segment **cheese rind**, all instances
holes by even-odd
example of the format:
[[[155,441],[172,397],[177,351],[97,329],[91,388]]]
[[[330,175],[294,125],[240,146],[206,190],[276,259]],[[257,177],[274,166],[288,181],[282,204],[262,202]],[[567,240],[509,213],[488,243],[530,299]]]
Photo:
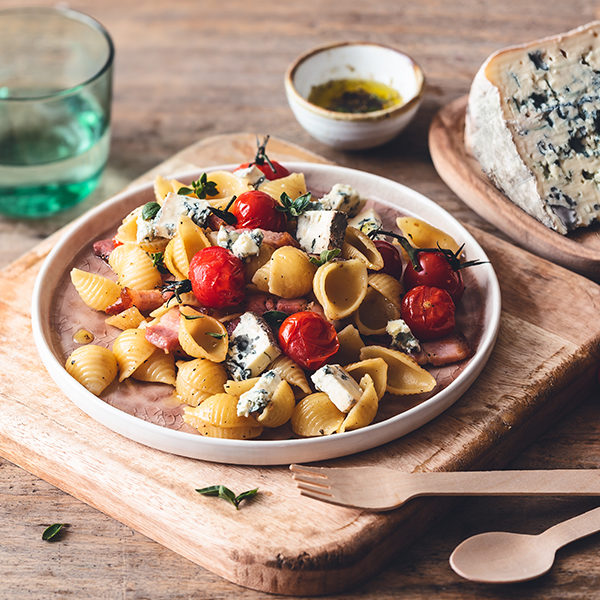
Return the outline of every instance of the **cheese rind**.
[[[341,247],[343,243],[347,226],[347,216],[344,212],[332,210],[315,210],[305,212],[298,217],[296,237],[302,249],[308,253],[313,254],[319,254],[324,251],[331,250]]]
[[[564,34],[499,51],[488,58],[476,75],[470,92],[465,131],[465,141],[468,148],[479,161],[484,171],[505,194],[512,201],[545,225],[563,234],[589,224],[600,218],[600,41],[600,22],[594,22]]]

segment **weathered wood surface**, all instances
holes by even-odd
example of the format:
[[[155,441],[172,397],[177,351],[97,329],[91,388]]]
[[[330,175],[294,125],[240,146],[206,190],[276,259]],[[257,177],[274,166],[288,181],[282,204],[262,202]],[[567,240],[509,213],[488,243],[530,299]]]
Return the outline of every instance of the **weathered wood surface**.
[[[464,142],[464,130],[467,96],[463,96],[442,108],[434,118],[429,133],[429,145],[432,158],[438,173],[449,187],[469,206],[482,217],[502,231],[515,243],[551,261],[571,269],[595,280],[600,280],[600,239],[597,226],[581,229],[566,236],[556,233],[526,213],[504,195],[482,171],[476,159],[466,150]]]
[[[600,16],[598,6],[582,0],[552,5],[552,10],[541,0],[523,3],[518,0],[450,3],[423,0],[419,3],[387,0],[371,5],[356,1],[324,3],[318,0],[280,3],[267,0],[258,7],[237,0],[226,2],[182,0],[172,4],[154,0],[130,6],[114,0],[81,0],[70,5],[98,17],[114,35],[117,51],[111,158],[101,188],[88,201],[70,212],[45,221],[19,223],[0,219],[0,264],[8,264],[60,226],[185,146],[206,135],[243,130],[265,130],[323,154],[332,161],[394,178],[432,197],[464,221],[490,229],[441,182],[429,160],[426,138],[431,119],[440,107],[467,92],[470,80],[484,57],[499,47],[563,30]],[[220,598],[264,598],[264,594],[240,588],[199,567],[0,458],[0,520],[3,532],[0,548],[1,599],[66,597],[115,599]],[[424,104],[416,120],[397,141],[374,151],[347,154],[330,150],[310,138],[294,120],[285,101],[282,83],[284,69],[296,55],[319,43],[348,39],[367,39],[395,45],[411,53],[425,69],[428,83]],[[448,569],[447,558],[455,545],[467,536],[490,528],[534,532],[593,506],[592,501],[486,499],[463,502],[436,530],[399,556],[383,574],[343,595],[347,598],[424,598],[465,599],[521,597],[558,599],[595,597],[600,586],[597,535],[560,551],[553,572],[536,582],[500,588],[464,583]],[[583,407],[531,447],[513,467],[597,467],[600,462],[600,413],[597,393]],[[56,521],[68,521],[74,526],[61,544],[44,544],[39,538],[44,525]],[[0,7],[15,6],[11,0],[0,0]],[[50,0],[38,0],[37,4],[55,4]]]

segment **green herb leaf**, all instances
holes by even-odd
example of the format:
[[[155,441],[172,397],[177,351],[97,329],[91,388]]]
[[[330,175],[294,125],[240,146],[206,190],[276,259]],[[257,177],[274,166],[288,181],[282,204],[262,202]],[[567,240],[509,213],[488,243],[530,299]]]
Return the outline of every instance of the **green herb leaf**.
[[[217,183],[213,181],[208,181],[206,173],[203,173],[199,179],[191,182],[191,187],[181,187],[177,193],[187,195],[194,193],[200,199],[204,199],[208,196],[214,196],[218,195]]]
[[[276,206],[276,209],[287,214],[290,217],[294,218],[299,216],[311,207],[312,202],[311,201],[312,196],[310,192],[305,193],[294,200],[291,199],[287,193],[283,192],[280,197],[281,205]]]
[[[314,257],[310,257],[310,261],[314,264],[320,266],[324,264],[337,257],[342,251],[338,248],[335,249],[322,251],[318,259]]]
[[[178,194],[181,195],[188,195],[194,193],[194,190],[188,187],[181,187],[180,189],[179,187]]]
[[[180,314],[187,320],[194,320],[204,318],[204,315],[187,315],[183,313]]]
[[[183,280],[170,281],[165,283],[160,288],[162,292],[167,292],[172,291],[177,299],[177,302],[181,304],[182,300],[181,299],[180,294],[190,292],[192,291],[191,281],[188,279]]]
[[[149,202],[145,204],[142,210],[142,218],[147,221],[154,219],[161,207],[158,203],[153,201],[154,202]]]
[[[148,253],[152,261],[153,266],[157,268],[160,272],[165,274],[170,272],[166,268],[164,264],[164,252],[158,252],[156,253]]]
[[[209,332],[205,332],[205,334],[217,339],[221,339],[225,337],[226,334],[224,333]]]
[[[45,529],[45,530],[42,534],[42,540],[47,541],[56,541],[60,538],[59,533],[64,527],[68,527],[68,524],[61,523],[57,523],[52,525]]]
[[[244,500],[256,495],[258,491],[258,488],[246,491],[236,496],[234,492],[228,488],[222,485],[215,485],[203,488],[194,490],[203,495],[219,497],[229,502],[239,509],[239,504]]]
[[[282,323],[289,315],[284,312],[275,310],[271,310],[265,312],[262,316],[272,329],[273,328],[277,333]]]

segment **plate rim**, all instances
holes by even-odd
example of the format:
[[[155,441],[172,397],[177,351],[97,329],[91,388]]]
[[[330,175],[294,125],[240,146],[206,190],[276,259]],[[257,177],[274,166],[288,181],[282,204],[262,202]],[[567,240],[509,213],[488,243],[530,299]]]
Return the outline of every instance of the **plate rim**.
[[[148,182],[124,190],[85,213],[73,222],[45,259],[35,282],[32,298],[32,325],[34,340],[43,363],[51,377],[69,400],[92,418],[112,430],[133,440],[160,450],[199,459],[242,465],[280,465],[299,460],[260,458],[256,455],[268,450],[277,454],[297,448],[300,454],[304,448],[314,449],[310,457],[299,458],[303,463],[348,455],[377,447],[408,434],[438,416],[462,396],[482,371],[493,349],[500,325],[501,301],[500,289],[496,273],[491,263],[485,265],[489,289],[491,321],[486,323],[476,353],[471,361],[454,381],[432,397],[405,411],[372,425],[336,436],[279,440],[232,440],[207,437],[175,430],[143,420],[109,404],[93,394],[69,375],[52,350],[52,345],[43,332],[42,289],[56,260],[75,234],[90,221],[132,196],[152,191],[154,182]],[[486,253],[470,232],[445,209],[423,194],[399,182],[371,173],[342,166],[301,161],[285,161],[292,172],[314,171],[317,175],[321,172],[352,173],[387,186],[391,185],[425,203],[451,221],[460,230],[464,240],[475,246],[487,260]],[[360,444],[357,450],[337,453],[325,450],[330,446],[338,444],[335,440],[348,440],[347,447],[354,440],[392,430],[394,425],[411,420],[417,424],[403,433],[382,436],[387,439],[371,444]],[[243,461],[233,460],[229,457],[199,457],[199,452],[185,453],[179,447],[189,444],[201,447],[238,451],[243,449],[247,455]],[[210,170],[230,170],[236,167],[236,163],[195,168],[170,174],[167,177],[185,180]],[[139,431],[137,437],[123,433],[121,429],[105,422],[105,418],[115,418]],[[180,449],[167,451],[160,445],[141,440],[157,434]],[[380,202],[385,205],[394,206],[391,202]],[[449,401],[456,389],[457,396]]]

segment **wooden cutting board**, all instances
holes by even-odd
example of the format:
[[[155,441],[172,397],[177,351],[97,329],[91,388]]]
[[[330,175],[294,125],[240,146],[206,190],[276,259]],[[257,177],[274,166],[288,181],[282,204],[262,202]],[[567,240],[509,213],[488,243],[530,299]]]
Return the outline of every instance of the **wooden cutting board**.
[[[429,148],[437,172],[447,185],[472,209],[503,232],[521,246],[549,260],[600,282],[600,226],[596,225],[589,228],[584,228],[564,236],[546,227],[509,200],[485,175],[476,159],[466,150],[464,142],[464,128],[467,103],[467,96],[463,96],[443,107],[433,119],[429,132]]]
[[[375,574],[397,550],[418,536],[448,503],[431,499],[416,500],[393,512],[377,514],[323,504],[299,495],[286,468],[226,466],[174,456],[139,445],[104,428],[76,408],[53,383],[35,354],[30,325],[29,297],[41,262],[60,234],[56,234],[0,273],[0,452],[2,456],[202,566],[234,582],[266,592],[306,595],[340,592]],[[503,309],[499,339],[487,367],[468,393],[442,416],[416,432],[378,449],[326,463],[338,466],[380,465],[407,471],[456,470],[502,466],[543,430],[577,402],[593,384],[599,358],[600,327],[597,317],[600,307],[600,287],[581,277],[478,230],[472,230],[494,263],[503,292]],[[155,170],[166,175],[190,167],[242,161],[253,154],[254,136],[241,134],[209,138],[173,157]],[[238,492],[259,486],[261,494],[238,511],[220,499],[200,497],[194,489],[213,484],[223,484]],[[270,147],[273,158],[323,161],[319,157],[275,139]]]

